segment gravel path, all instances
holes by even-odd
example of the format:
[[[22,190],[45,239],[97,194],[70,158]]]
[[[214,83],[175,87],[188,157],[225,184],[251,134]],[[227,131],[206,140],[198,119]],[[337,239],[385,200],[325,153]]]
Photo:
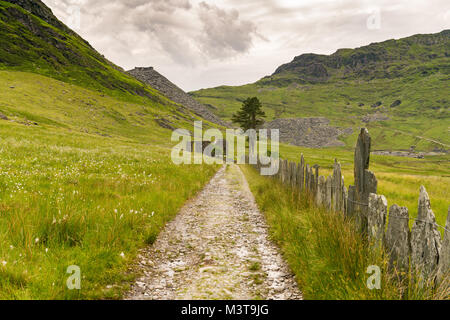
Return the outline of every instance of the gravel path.
[[[254,299],[277,300],[296,300],[303,299],[294,278],[275,245],[268,238],[267,226],[263,217],[259,211],[243,174],[238,166],[232,165],[221,169],[200,194],[186,205],[175,219],[167,225],[153,246],[144,249],[140,254],[137,267],[142,276],[133,286],[126,299],[140,300],[144,299],[159,300],[198,300],[215,299],[250,300]]]

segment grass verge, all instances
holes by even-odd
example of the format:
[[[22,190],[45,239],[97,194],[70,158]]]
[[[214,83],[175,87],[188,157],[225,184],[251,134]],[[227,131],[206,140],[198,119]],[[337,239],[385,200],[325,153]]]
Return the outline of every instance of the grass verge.
[[[313,206],[308,198],[299,197],[297,191],[282,185],[278,182],[266,177],[262,177],[252,168],[248,166],[241,166],[260,209],[264,213],[270,228],[270,234],[273,239],[280,247],[284,256],[295,275],[306,300],[373,300],[422,299],[442,298],[442,293],[431,292],[413,287],[406,289],[397,282],[392,272],[387,272],[387,263],[383,252],[372,250],[367,242],[362,237],[351,220],[347,220],[343,215],[331,213]],[[381,288],[373,290],[368,289],[367,282],[371,274],[366,273],[369,266],[378,266],[381,271]]]

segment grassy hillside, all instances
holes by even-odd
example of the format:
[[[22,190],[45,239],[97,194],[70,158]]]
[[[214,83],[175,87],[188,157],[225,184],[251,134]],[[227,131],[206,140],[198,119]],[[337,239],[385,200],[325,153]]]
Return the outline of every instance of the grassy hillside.
[[[41,1],[21,0],[12,0],[8,1],[0,1],[0,69],[33,72],[47,76],[83,87],[103,92],[111,96],[145,104],[152,102],[167,103],[167,100],[156,91],[127,74],[119,67],[110,62],[103,56],[91,47],[89,43],[61,23]]]
[[[17,299],[92,298],[118,297],[133,275],[127,271],[127,263],[134,259],[139,248],[153,242],[160,229],[173,217],[184,202],[195,194],[209,179],[216,170],[212,166],[176,166],[170,161],[171,131],[158,126],[154,120],[161,117],[171,120],[175,127],[189,127],[192,123],[176,112],[176,108],[159,105],[151,107],[120,101],[96,92],[31,73],[0,71],[0,112],[9,119],[0,122],[0,299]],[[80,265],[83,278],[81,291],[69,291],[66,286],[66,268],[71,265]]]
[[[218,110],[211,110],[227,120],[240,108],[243,100],[250,96],[257,96],[262,102],[269,121],[278,118],[313,117],[327,117],[336,126],[354,128],[354,136],[341,137],[349,150],[353,147],[359,127],[364,126],[368,127],[373,137],[374,149],[385,150],[393,150],[408,149],[413,146],[422,151],[441,149],[448,150],[450,145],[449,125],[450,121],[450,103],[448,92],[450,65],[450,54],[448,50],[450,39],[450,33],[448,30],[435,35],[420,35],[396,41],[392,40],[352,50],[350,49],[340,50],[331,56],[305,55],[295,58],[293,62],[280,67],[273,75],[264,78],[256,83],[238,87],[222,87],[200,90],[191,94],[202,103],[214,105]],[[363,117],[380,114],[389,120],[364,123]]]
[[[40,0],[0,1],[0,299],[54,299],[119,298],[135,274],[127,268],[136,258],[139,249],[154,242],[160,230],[178,211],[185,201],[193,196],[209,180],[216,170],[215,166],[175,166],[171,160],[171,128],[192,128],[194,119],[199,119],[184,108],[167,99],[155,90],[129,76],[98,53],[84,40],[57,20]],[[71,291],[66,287],[67,269],[71,264],[81,267],[82,289]]]

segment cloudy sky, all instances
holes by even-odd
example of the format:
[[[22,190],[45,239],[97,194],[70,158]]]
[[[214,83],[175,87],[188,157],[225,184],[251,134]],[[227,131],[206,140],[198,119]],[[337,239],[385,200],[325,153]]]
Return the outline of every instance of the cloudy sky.
[[[450,28],[450,2],[446,0],[43,0],[59,18],[70,26],[110,60],[128,70],[138,66],[152,66],[186,91],[222,85],[237,85],[254,82],[266,75],[272,74],[279,65],[289,62],[296,56],[305,53],[331,54],[340,48],[353,48],[393,38],[399,38],[419,33],[434,33]]]

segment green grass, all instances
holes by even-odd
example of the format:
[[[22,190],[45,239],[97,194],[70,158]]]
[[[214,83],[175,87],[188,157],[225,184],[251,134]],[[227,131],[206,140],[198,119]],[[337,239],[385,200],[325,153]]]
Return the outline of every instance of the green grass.
[[[297,191],[282,185],[278,182],[270,178],[260,176],[254,169],[248,166],[241,166],[259,207],[264,214],[268,222],[271,236],[279,245],[285,258],[296,276],[297,281],[305,299],[310,300],[362,300],[433,299],[442,299],[446,297],[441,287],[436,291],[418,289],[415,285],[408,288],[397,282],[392,272],[387,272],[385,255],[380,251],[372,250],[369,244],[365,241],[357,230],[353,221],[346,219],[343,215],[331,213],[313,206],[310,200],[304,197],[299,197]],[[381,290],[369,290],[365,284],[370,275],[366,273],[368,266],[379,266],[381,270]]]
[[[378,180],[378,193],[387,197],[389,207],[394,204],[408,207],[411,218],[417,216],[419,192],[421,185],[425,186],[429,194],[432,208],[436,216],[437,223],[443,226],[445,225],[448,213],[450,192],[450,169],[448,156],[436,156],[423,159],[416,159],[400,157],[371,155],[370,170],[374,172]],[[345,178],[345,186],[354,184],[353,175],[354,152],[337,148],[333,149],[314,149],[304,148],[287,145],[280,145],[280,151],[281,157],[292,161],[300,162],[301,155],[303,152],[306,163],[312,165],[316,164],[320,165],[319,174],[324,176],[332,175],[334,159],[338,159],[342,166],[342,172]]]
[[[171,121],[174,127],[192,128],[191,115],[178,113],[176,107],[155,103],[142,105],[115,99],[102,94],[38,75],[20,72],[0,72],[0,111],[10,119],[0,121],[0,299],[77,299],[120,298],[136,275],[128,269],[139,249],[154,242],[160,230],[178,211],[185,201],[195,195],[212,176],[217,166],[177,166],[171,163],[170,154],[172,144],[170,140],[171,131],[159,127],[154,120],[162,117]],[[80,266],[82,277],[81,290],[69,291],[66,286],[66,268],[71,265]],[[38,123],[30,125],[30,121]]]

